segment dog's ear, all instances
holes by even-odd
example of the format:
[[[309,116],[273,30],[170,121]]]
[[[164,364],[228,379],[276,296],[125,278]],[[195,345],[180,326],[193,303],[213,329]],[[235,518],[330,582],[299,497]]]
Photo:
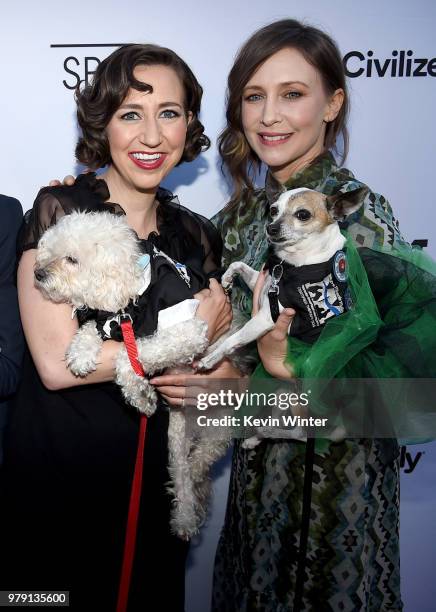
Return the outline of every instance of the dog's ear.
[[[332,218],[337,221],[341,221],[351,214],[358,210],[361,206],[366,196],[369,191],[368,187],[364,186],[355,190],[344,193],[340,192],[331,196],[327,196],[326,201],[326,206],[329,213]]]
[[[267,199],[270,205],[276,202],[279,198],[286,190],[285,186],[281,184],[278,180],[273,177],[271,173],[268,173],[266,180],[265,187],[265,191]]]

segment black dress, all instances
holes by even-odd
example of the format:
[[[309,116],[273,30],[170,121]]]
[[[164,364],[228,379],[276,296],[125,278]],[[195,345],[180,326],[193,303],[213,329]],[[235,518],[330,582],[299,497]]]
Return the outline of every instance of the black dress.
[[[0,482],[0,590],[69,590],[72,610],[115,611],[122,558],[127,513],[137,445],[139,420],[137,412],[125,403],[116,384],[106,383],[74,387],[60,391],[48,391],[41,382],[28,349],[25,358],[22,383],[13,405],[5,442],[5,457]],[[144,460],[143,485],[136,551],[129,601],[129,610],[154,611],[160,609],[179,611],[184,609],[184,572],[188,545],[169,532],[170,497],[164,489],[169,479],[167,468],[167,439],[168,413],[161,401],[157,412],[149,419]],[[204,218],[181,207],[168,192],[158,191],[157,232],[148,238],[174,259],[181,262],[197,260],[207,274],[212,274],[220,265],[221,241],[212,225]],[[114,213],[124,214],[118,205],[105,203],[109,196],[106,184],[92,175],[81,175],[72,187],[63,186],[41,190],[32,210],[26,216],[20,239],[21,251],[35,247],[42,232],[63,215],[75,210],[107,210],[109,206]]]

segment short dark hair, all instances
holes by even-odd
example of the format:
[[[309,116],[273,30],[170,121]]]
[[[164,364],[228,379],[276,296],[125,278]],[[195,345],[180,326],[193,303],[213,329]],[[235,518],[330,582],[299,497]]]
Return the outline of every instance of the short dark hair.
[[[204,133],[204,127],[199,119],[201,101],[203,90],[189,66],[172,50],[152,44],[129,44],[119,48],[99,64],[91,84],[86,85],[82,90],[78,87],[75,95],[77,106],[77,118],[82,134],[78,141],[75,153],[78,161],[92,169],[103,167],[111,161],[109,145],[105,129],[112,117],[126,97],[130,88],[151,93],[152,86],[135,79],[133,74],[135,67],[143,65],[147,66],[162,65],[172,68],[181,80],[184,91],[185,114],[192,113],[192,118],[187,129],[186,143],[180,162],[193,160],[203,151],[209,148],[210,140]]]
[[[252,171],[259,169],[261,162],[257,155],[250,147],[243,132],[241,114],[241,105],[243,89],[257,68],[270,57],[285,48],[297,49],[309,63],[319,72],[325,92],[329,94],[340,88],[344,90],[344,102],[335,120],[327,124],[324,146],[324,150],[335,149],[338,136],[342,134],[343,142],[342,163],[348,151],[348,134],[346,123],[349,107],[349,101],[344,70],[340,54],[337,46],[330,36],[316,28],[292,19],[284,19],[270,24],[255,32],[246,42],[239,51],[229,75],[226,104],[227,125],[219,137],[219,149],[223,163],[233,180],[234,189],[229,206],[237,203],[245,192],[247,199],[253,190]]]

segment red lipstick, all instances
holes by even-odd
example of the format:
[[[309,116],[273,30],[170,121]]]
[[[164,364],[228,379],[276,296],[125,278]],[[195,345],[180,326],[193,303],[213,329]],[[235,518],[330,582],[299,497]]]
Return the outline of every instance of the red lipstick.
[[[167,156],[167,153],[157,152],[152,153],[139,151],[136,151],[127,153],[129,157],[135,165],[142,169],[149,170],[153,170],[159,168],[164,162]],[[142,155],[142,158],[138,157]]]

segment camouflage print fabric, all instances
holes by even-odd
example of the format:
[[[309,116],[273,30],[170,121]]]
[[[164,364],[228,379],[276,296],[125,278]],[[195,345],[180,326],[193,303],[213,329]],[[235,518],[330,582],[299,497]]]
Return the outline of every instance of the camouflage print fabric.
[[[399,449],[396,440],[349,440],[329,444],[321,455],[311,445],[296,441],[264,440],[252,450],[242,449],[239,441],[235,441],[228,505],[216,556],[212,612],[344,612],[401,610],[399,556]],[[224,244],[224,265],[241,259],[258,270],[265,260],[268,248],[265,233],[269,203],[278,186],[268,177],[266,188],[255,192],[249,203],[242,203],[231,210],[218,213],[212,221],[221,229]],[[357,246],[388,249],[396,244],[405,244],[389,204],[383,196],[369,191],[358,211],[349,217],[344,225]],[[286,189],[308,187],[329,194],[352,191],[362,186],[347,169],[336,167],[333,156],[326,154],[285,184]],[[242,283],[235,283],[233,295],[234,306],[249,317],[251,310],[251,294]]]

